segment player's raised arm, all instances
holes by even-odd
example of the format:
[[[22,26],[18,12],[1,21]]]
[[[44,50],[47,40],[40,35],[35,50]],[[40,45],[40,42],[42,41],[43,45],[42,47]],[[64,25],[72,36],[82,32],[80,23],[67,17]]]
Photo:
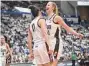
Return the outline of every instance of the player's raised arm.
[[[66,24],[60,16],[56,16],[54,19],[54,22],[58,23],[60,25],[68,32],[72,33],[74,35],[79,36],[77,37],[81,38],[84,36],[82,34],[78,33]]]
[[[32,51],[32,34],[29,28],[28,30],[28,35],[27,39],[28,47],[30,51],[31,54]]]

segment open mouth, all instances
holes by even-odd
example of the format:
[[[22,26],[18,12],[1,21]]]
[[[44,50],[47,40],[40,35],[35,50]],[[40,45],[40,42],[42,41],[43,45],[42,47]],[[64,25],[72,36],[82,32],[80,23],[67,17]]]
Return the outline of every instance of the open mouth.
[[[46,8],[47,11],[49,8]]]

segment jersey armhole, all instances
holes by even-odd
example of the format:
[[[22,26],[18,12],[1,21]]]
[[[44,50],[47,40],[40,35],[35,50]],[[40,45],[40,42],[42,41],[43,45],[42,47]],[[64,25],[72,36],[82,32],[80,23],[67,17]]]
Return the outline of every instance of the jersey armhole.
[[[44,19],[46,22],[46,19],[44,18],[39,18],[37,22],[38,27],[41,28],[39,24],[38,23],[40,19]]]
[[[55,22],[54,19],[56,16],[56,14],[53,18],[53,23],[57,24],[59,24]]]

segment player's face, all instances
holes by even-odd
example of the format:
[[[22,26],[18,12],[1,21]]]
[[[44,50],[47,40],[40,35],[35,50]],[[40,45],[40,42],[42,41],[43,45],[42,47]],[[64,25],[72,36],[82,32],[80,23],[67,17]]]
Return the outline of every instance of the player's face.
[[[49,13],[52,11],[53,13],[54,8],[52,2],[48,2],[46,6],[46,12]]]
[[[4,36],[1,36],[1,40],[0,38],[1,42],[1,44],[5,43],[5,39]]]

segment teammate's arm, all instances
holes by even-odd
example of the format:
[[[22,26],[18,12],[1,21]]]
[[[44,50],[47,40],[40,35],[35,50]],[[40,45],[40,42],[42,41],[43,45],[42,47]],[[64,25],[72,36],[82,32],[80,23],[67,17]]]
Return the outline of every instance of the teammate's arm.
[[[32,34],[29,28],[28,30],[28,37],[27,38],[28,48],[30,52],[29,51],[30,54],[28,56],[30,59],[31,60],[35,59],[34,58],[32,47]]]
[[[60,25],[68,32],[72,33],[72,34],[77,36],[81,38],[83,37],[83,35],[78,33],[66,24],[60,16],[56,16],[54,19],[54,23],[55,22]]]
[[[31,54],[32,52],[32,34],[29,28],[28,30],[28,34],[27,38],[28,48],[30,52]]]
[[[6,58],[7,57],[10,55],[12,55],[10,48],[8,44],[6,44],[7,50]]]
[[[49,49],[51,49],[51,45],[50,40],[48,37],[46,25],[45,19],[40,19],[38,23],[41,28],[41,29],[43,36],[43,37],[47,43],[49,47]]]

